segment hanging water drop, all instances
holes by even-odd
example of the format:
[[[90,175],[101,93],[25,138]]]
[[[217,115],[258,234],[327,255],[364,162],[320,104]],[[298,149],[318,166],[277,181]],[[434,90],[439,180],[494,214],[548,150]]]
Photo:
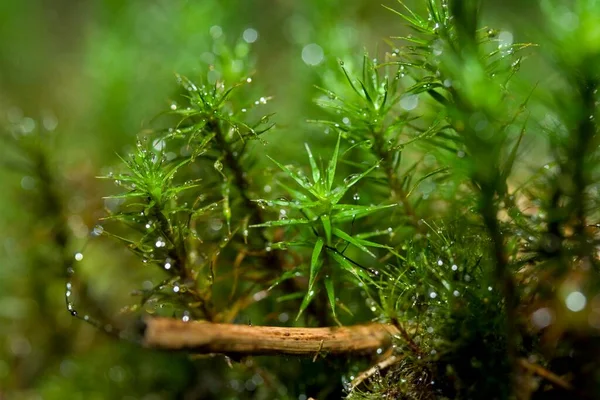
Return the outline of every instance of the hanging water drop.
[[[349,184],[354,180],[359,177],[359,174],[352,174],[350,175],[344,179],[344,184],[348,185]]]

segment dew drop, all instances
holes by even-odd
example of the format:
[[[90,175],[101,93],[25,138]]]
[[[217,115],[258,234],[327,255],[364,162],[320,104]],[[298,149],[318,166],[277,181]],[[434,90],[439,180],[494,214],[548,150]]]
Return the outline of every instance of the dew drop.
[[[215,25],[210,28],[209,32],[213,39],[217,39],[222,36],[223,32],[222,28],[220,26],[216,25]]]
[[[552,323],[553,318],[553,314],[549,308],[544,307],[539,309],[532,313],[531,318],[532,323],[538,328],[542,329],[548,326]]]
[[[432,51],[435,56],[440,56],[443,52],[443,42],[440,40],[436,40],[431,47]]]
[[[100,225],[96,225],[93,229],[92,232],[92,236],[99,236],[104,232],[104,228]]]
[[[77,252],[74,257],[76,261],[81,261],[83,258],[83,254],[81,252]]]
[[[21,187],[25,190],[33,190],[35,187],[35,183],[36,185],[35,179],[29,176],[24,176],[21,180]]]
[[[358,174],[352,174],[350,175],[344,179],[344,184],[348,185],[349,184],[360,175]]]
[[[289,319],[289,314],[284,312],[284,313],[279,314],[278,319],[279,321],[284,323],[288,321]]]
[[[573,291],[567,295],[565,299],[565,303],[568,309],[574,312],[578,312],[583,310],[586,306],[587,300],[584,294],[578,291]]]
[[[402,108],[407,111],[411,111],[415,109],[418,105],[419,99],[417,95],[413,94],[410,94],[403,96],[400,102],[401,109]]]
[[[319,65],[323,61],[324,57],[324,53],[322,48],[318,44],[312,43],[303,47],[301,55],[302,59],[307,65],[314,66]]]
[[[210,228],[214,231],[218,231],[222,229],[223,225],[223,221],[221,219],[217,218],[214,218],[210,220],[209,224]]]
[[[253,295],[253,296],[254,301],[258,301],[257,302],[267,297],[268,294],[266,290],[261,290]]]
[[[511,32],[507,31],[503,31],[499,33],[498,38],[499,45],[497,46],[500,48],[507,47],[513,44],[513,35]]]
[[[252,28],[249,28],[244,31],[242,36],[244,41],[247,43],[252,43],[256,42],[259,36],[258,31]]]

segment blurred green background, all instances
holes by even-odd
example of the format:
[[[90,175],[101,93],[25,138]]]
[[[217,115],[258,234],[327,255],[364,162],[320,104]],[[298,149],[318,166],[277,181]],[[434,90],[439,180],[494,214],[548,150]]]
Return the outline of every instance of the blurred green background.
[[[2,192],[0,196],[0,399],[68,399],[275,398],[306,399],[312,385],[328,377],[329,364],[310,367],[314,376],[287,382],[279,381],[251,359],[229,366],[222,357],[192,360],[184,356],[151,352],[106,336],[95,328],[71,317],[64,307],[65,261],[86,244],[90,233],[106,206],[101,197],[115,191],[94,177],[104,174],[135,142],[136,135],[151,125],[152,119],[169,105],[177,92],[173,73],[204,78],[215,57],[215,41],[225,42],[255,60],[253,79],[258,95],[274,96],[267,106],[276,116],[277,128],[266,135],[265,153],[285,140],[286,146],[278,146],[278,159],[297,158],[297,145],[310,138],[317,141],[321,131],[304,121],[319,115],[311,100],[316,94],[313,85],[337,73],[338,58],[350,63],[359,61],[365,48],[372,54],[388,51],[388,37],[405,33],[400,19],[376,1],[306,0],[210,0],[128,0],[24,0],[0,2],[0,121],[33,136],[25,150],[0,140]],[[92,315],[112,315],[131,301],[130,291],[140,285],[141,273],[129,264],[138,262],[116,245],[89,250],[92,261],[82,273],[87,278],[78,289],[89,297],[80,299],[83,304],[93,304]],[[529,2],[490,2],[486,14],[495,28],[512,31],[516,37],[536,20]],[[308,361],[273,358],[269,362],[290,377]],[[50,181],[55,197],[39,197]],[[48,181],[35,178],[40,169],[47,169]],[[406,2],[422,11],[425,1]],[[525,76],[533,76],[534,67],[526,67]],[[52,202],[63,204],[53,209]]]

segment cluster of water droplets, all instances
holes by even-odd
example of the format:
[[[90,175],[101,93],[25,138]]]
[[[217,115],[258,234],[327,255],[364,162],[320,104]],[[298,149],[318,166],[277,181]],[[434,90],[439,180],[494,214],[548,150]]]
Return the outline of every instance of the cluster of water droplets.
[[[58,127],[58,120],[56,116],[53,112],[47,110],[42,113],[41,121],[33,118],[29,117],[24,114],[23,110],[17,107],[9,107],[6,112],[6,120],[8,123],[7,130],[14,136],[26,136],[32,134],[34,131],[43,129],[47,132],[52,132]]]
[[[67,269],[67,280],[65,284],[65,289],[64,293],[65,297],[66,307],[68,311],[72,316],[82,320],[109,334],[118,336],[119,338],[133,340],[127,333],[116,329],[111,323],[106,323],[94,318],[87,314],[80,314],[76,308],[73,298],[75,297],[74,290],[75,292],[75,287],[73,279],[75,272],[75,266],[84,260],[83,252],[79,251],[73,255],[73,263],[70,263]]]

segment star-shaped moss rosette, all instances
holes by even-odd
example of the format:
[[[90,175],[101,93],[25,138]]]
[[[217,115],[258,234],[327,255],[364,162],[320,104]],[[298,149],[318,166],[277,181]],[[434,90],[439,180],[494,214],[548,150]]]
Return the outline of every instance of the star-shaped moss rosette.
[[[312,253],[310,261],[308,288],[304,296],[297,318],[300,316],[316,295],[318,282],[323,281],[334,318],[337,319],[334,275],[338,272],[336,266],[349,273],[360,282],[367,284],[374,283],[372,275],[378,275],[377,271],[364,267],[343,253],[350,244],[371,257],[377,257],[369,248],[382,248],[392,252],[391,247],[364,239],[364,235],[354,235],[343,230],[345,224],[370,215],[376,212],[395,206],[397,204],[369,205],[344,204],[340,202],[349,189],[380,165],[376,164],[361,173],[351,175],[345,178],[342,185],[334,186],[336,168],[339,156],[340,136],[337,141],[333,154],[326,168],[320,168],[308,145],[305,145],[307,151],[311,169],[312,181],[301,172],[295,171],[271,158],[273,162],[301,187],[303,191],[296,190],[279,182],[294,200],[257,200],[261,205],[276,206],[297,210],[301,218],[285,218],[254,225],[250,227],[276,227],[295,226],[306,227],[309,234],[307,240],[298,242],[282,242],[274,244],[273,247],[286,248],[290,246],[312,246]],[[282,275],[272,286],[302,274],[306,268],[301,265]]]

